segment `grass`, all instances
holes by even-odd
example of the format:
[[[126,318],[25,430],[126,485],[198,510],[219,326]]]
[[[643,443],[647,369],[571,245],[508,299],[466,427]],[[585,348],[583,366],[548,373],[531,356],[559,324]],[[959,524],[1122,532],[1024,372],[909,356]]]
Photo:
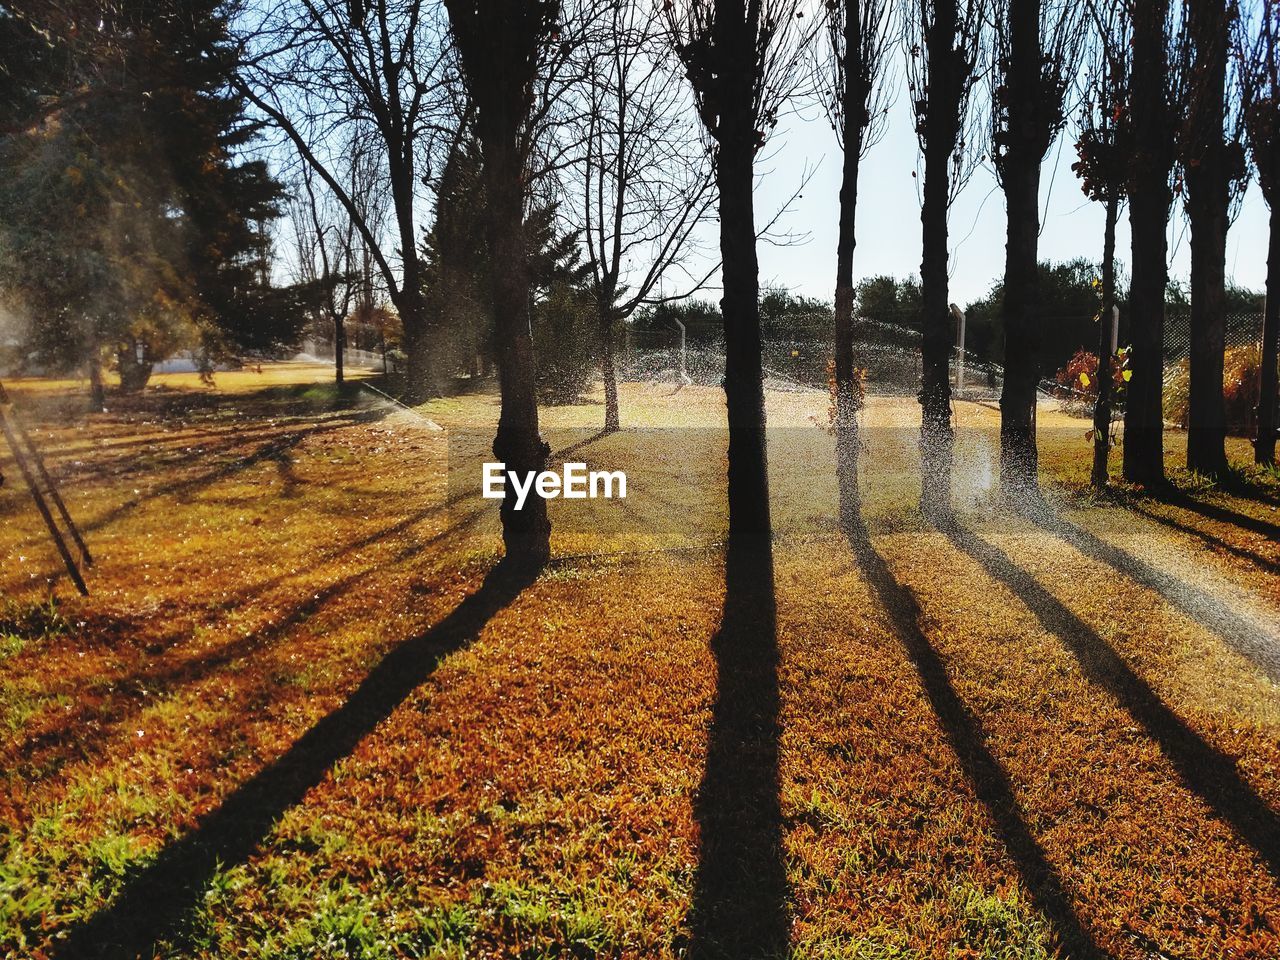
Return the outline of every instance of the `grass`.
[[[20,488],[0,492],[0,956],[109,955],[112,941],[138,954],[191,957],[715,957],[699,917],[719,906],[703,848],[709,733],[726,715],[717,701],[717,665],[748,661],[716,643],[724,608],[722,400],[717,390],[624,385],[624,434],[593,439],[602,408],[588,403],[545,411],[547,436],[592,464],[625,466],[634,493],[625,502],[553,502],[556,561],[518,592],[484,580],[500,551],[492,509],[464,485],[496,418],[496,399],[480,394],[427,405],[428,422],[356,388],[339,394],[311,366],[274,365],[218,377],[215,390],[172,377],[139,399],[112,397],[107,415],[84,416],[67,384],[17,383],[15,393],[97,557],[88,600],[73,596]],[[1276,477],[1249,471],[1214,487],[1175,472],[1176,490],[1158,500],[1122,486],[1103,501],[1088,494],[1086,424],[1043,411],[1042,461],[1062,522],[1044,525],[1003,513],[990,487],[995,411],[958,404],[960,533],[935,530],[914,511],[914,402],[878,398],[867,412],[866,511],[870,547],[855,549],[834,529],[823,396],[769,395],[775,520],[776,668],[745,674],[747,698],[777,696],[777,724],[753,730],[767,751],[720,738],[746,788],[738,846],[778,865],[786,890],[756,887],[745,910],[784,915],[790,958],[1259,957],[1280,956],[1280,699],[1266,657],[1248,642],[1273,631],[1280,592]],[[1169,435],[1171,466],[1183,440]]]

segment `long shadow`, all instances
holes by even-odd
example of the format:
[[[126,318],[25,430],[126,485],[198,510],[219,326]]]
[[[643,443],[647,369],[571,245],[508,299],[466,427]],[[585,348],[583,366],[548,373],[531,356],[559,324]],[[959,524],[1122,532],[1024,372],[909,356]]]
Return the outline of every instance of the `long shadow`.
[[[1280,562],[1270,560],[1254,552],[1230,543],[1205,531],[1154,511],[1146,509],[1133,503],[1129,503],[1126,508],[1165,527],[1195,538],[1214,550],[1228,553],[1269,573],[1280,574]]]
[[[1223,491],[1233,496],[1258,502],[1273,506],[1280,507],[1280,492],[1276,492],[1246,478],[1229,478],[1221,484]]]
[[[98,676],[98,682],[108,682],[113,690],[120,691],[107,705],[82,705],[60,717],[58,726],[30,736],[8,757],[12,764],[41,763],[41,773],[28,773],[23,777],[27,788],[54,777],[66,763],[96,757],[107,743],[140,711],[156,702],[156,696],[171,696],[182,686],[194,684],[249,655],[262,652],[290,630],[309,619],[332,600],[352,590],[367,579],[408,560],[435,543],[462,533],[478,521],[485,510],[477,508],[452,526],[420,542],[408,544],[387,560],[345,575],[319,589],[309,588],[306,598],[262,628],[223,645],[204,656],[171,664],[149,664],[142,669],[114,676]],[[256,592],[248,591],[239,594],[235,604],[246,602]],[[62,691],[75,699],[76,688],[68,683]]]
[[[1156,497],[1160,501],[1200,515],[1208,519],[1242,528],[1274,540],[1280,539],[1280,525],[1235,511],[1223,506],[1202,501],[1175,489],[1169,488],[1157,492]]]
[[[727,552],[725,600],[720,628],[711,643],[717,670],[717,692],[709,735],[705,770],[693,810],[700,829],[700,857],[690,918],[692,937],[689,955],[697,960],[740,960],[787,957],[789,941],[788,888],[783,857],[783,826],[779,788],[779,696],[776,615],[771,544],[762,542],[732,544]]]
[[[1217,634],[1222,640],[1252,662],[1274,682],[1280,682],[1280,634],[1260,623],[1235,611],[1221,598],[1209,591],[1172,577],[1056,514],[1043,509],[1024,510],[1021,514],[1033,523],[1058,537],[1093,559],[1106,564],[1141,586],[1156,593],[1181,613]]]
[[[169,482],[135,495],[88,521],[78,523],[80,530],[85,534],[97,532],[147,502],[164,496],[181,496],[193,493],[265,462],[275,462],[278,466],[291,450],[308,437],[343,429],[350,426],[372,422],[384,418],[390,411],[381,407],[369,410],[334,416],[301,430],[284,434],[264,443],[250,454],[196,475]],[[6,509],[0,509],[0,517],[11,512],[16,500]]]
[[[992,577],[1008,586],[1049,632],[1057,636],[1073,654],[1086,676],[1109,693],[1155,740],[1186,786],[1194,792],[1260,856],[1274,876],[1280,878],[1280,818],[1244,779],[1233,760],[1206,742],[1171,710],[1143,678],[1095,631],[997,547],[956,525],[942,530],[955,545],[980,563]]]
[[[569,445],[562,449],[553,452],[550,459],[557,461],[562,461],[567,457],[578,451],[596,443],[596,442],[609,435],[610,431],[602,429],[594,434]]]
[[[50,953],[56,958],[110,958],[152,954],[158,941],[180,933],[181,925],[216,871],[247,862],[282,814],[302,801],[307,792],[430,675],[445,656],[472,643],[489,620],[512,601],[534,579],[534,571],[499,565],[487,576],[482,586],[429,631],[402,643],[378,663],[344,704],[313,725],[279,758],[234,791],[190,833],[166,846],[156,859],[130,880],[107,907],[67,931]]]
[[[1050,922],[1060,942],[1074,960],[1107,957],[1077,915],[1060,876],[1023,819],[1011,781],[987,745],[981,721],[969,711],[948,677],[945,664],[920,627],[921,611],[911,591],[899,583],[870,540],[867,529],[859,517],[848,534],[849,543],[867,581],[891,619],[897,636],[921,679],[924,691],[967,777],[989,815],[1035,905]]]
[[[278,462],[291,450],[309,437],[379,420],[385,417],[389,410],[375,408],[371,410],[329,417],[306,428],[286,433],[262,444],[251,453],[193,476],[172,481],[133,497],[82,525],[83,530],[92,531],[100,529],[147,501],[166,496],[181,496],[190,494],[265,462]]]

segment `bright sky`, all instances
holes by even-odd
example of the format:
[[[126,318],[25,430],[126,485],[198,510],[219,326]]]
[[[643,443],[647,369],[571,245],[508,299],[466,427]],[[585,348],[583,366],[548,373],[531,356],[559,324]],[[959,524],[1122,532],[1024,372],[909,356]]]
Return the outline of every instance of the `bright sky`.
[[[764,220],[796,190],[806,164],[818,170],[779,228],[810,234],[807,244],[785,247],[760,246],[761,282],[829,300],[833,296],[840,160],[836,138],[823,114],[812,110],[808,119],[792,117],[768,148],[774,157],[757,190],[757,221]],[[913,178],[919,152],[906,98],[899,95],[886,134],[863,161],[860,179],[854,271],[857,278],[881,274],[901,276],[919,273],[921,233],[917,180]],[[1003,197],[989,169],[979,169],[951,208],[951,300],[963,304],[982,297],[1003,272],[1005,217]],[[1103,207],[1086,199],[1070,166],[1076,158],[1070,129],[1049,152],[1042,176],[1042,227],[1039,258],[1058,261],[1083,256],[1095,262],[1101,258]],[[1227,275],[1243,286],[1260,291],[1265,282],[1268,210],[1256,185],[1251,185],[1227,239]],[[1171,276],[1185,280],[1189,272],[1189,235],[1180,203],[1176,203],[1170,229]],[[1127,274],[1129,236],[1127,211],[1121,211],[1116,253]]]

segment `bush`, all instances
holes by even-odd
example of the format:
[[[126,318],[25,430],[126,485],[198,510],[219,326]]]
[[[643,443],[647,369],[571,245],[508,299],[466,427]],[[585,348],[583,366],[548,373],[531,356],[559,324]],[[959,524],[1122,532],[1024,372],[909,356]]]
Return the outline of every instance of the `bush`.
[[[1257,343],[1244,346],[1229,348],[1224,355],[1224,402],[1228,434],[1251,437],[1256,426],[1256,409],[1259,401],[1258,382],[1261,363],[1261,347]],[[1163,403],[1165,420],[1185,429],[1189,421],[1190,395],[1189,360],[1183,358],[1165,377]]]
[[[1092,409],[1098,394],[1098,373],[1099,363],[1097,355],[1081,348],[1073,356],[1068,364],[1055,374],[1055,395],[1062,400],[1068,411],[1083,415]],[[1131,375],[1129,360],[1129,347],[1119,349],[1111,359],[1112,403],[1119,406],[1123,401],[1126,387]]]
[[[594,308],[589,294],[564,283],[555,283],[545,298],[535,306],[533,321],[533,338],[539,399],[550,404],[565,404],[574,402],[592,379],[597,355],[597,337]]]

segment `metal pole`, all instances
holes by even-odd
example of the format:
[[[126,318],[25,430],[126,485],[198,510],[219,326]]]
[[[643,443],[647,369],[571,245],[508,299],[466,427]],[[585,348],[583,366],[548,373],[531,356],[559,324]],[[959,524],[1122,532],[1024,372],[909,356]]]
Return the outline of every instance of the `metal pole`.
[[[691,385],[693,380],[687,375],[686,352],[686,326],[683,321],[674,318],[674,322],[679,329],[680,336],[679,357],[679,375],[682,385]]]
[[[52,500],[81,554],[82,562],[87,566],[92,566],[93,560],[89,550],[70,515],[53,479],[49,473],[37,448],[17,416],[11,416],[10,421],[24,445],[27,453],[33,462],[49,496]]]
[[[957,323],[957,339],[958,359],[956,385],[957,393],[963,391],[965,384],[965,313],[954,303],[950,305],[950,310]]]
[[[50,534],[72,580],[80,593],[87,597],[88,590],[46,503],[41,493],[35,478],[20,448],[4,409],[0,406],[0,427]],[[3,395],[0,395],[0,402],[3,402]]]

